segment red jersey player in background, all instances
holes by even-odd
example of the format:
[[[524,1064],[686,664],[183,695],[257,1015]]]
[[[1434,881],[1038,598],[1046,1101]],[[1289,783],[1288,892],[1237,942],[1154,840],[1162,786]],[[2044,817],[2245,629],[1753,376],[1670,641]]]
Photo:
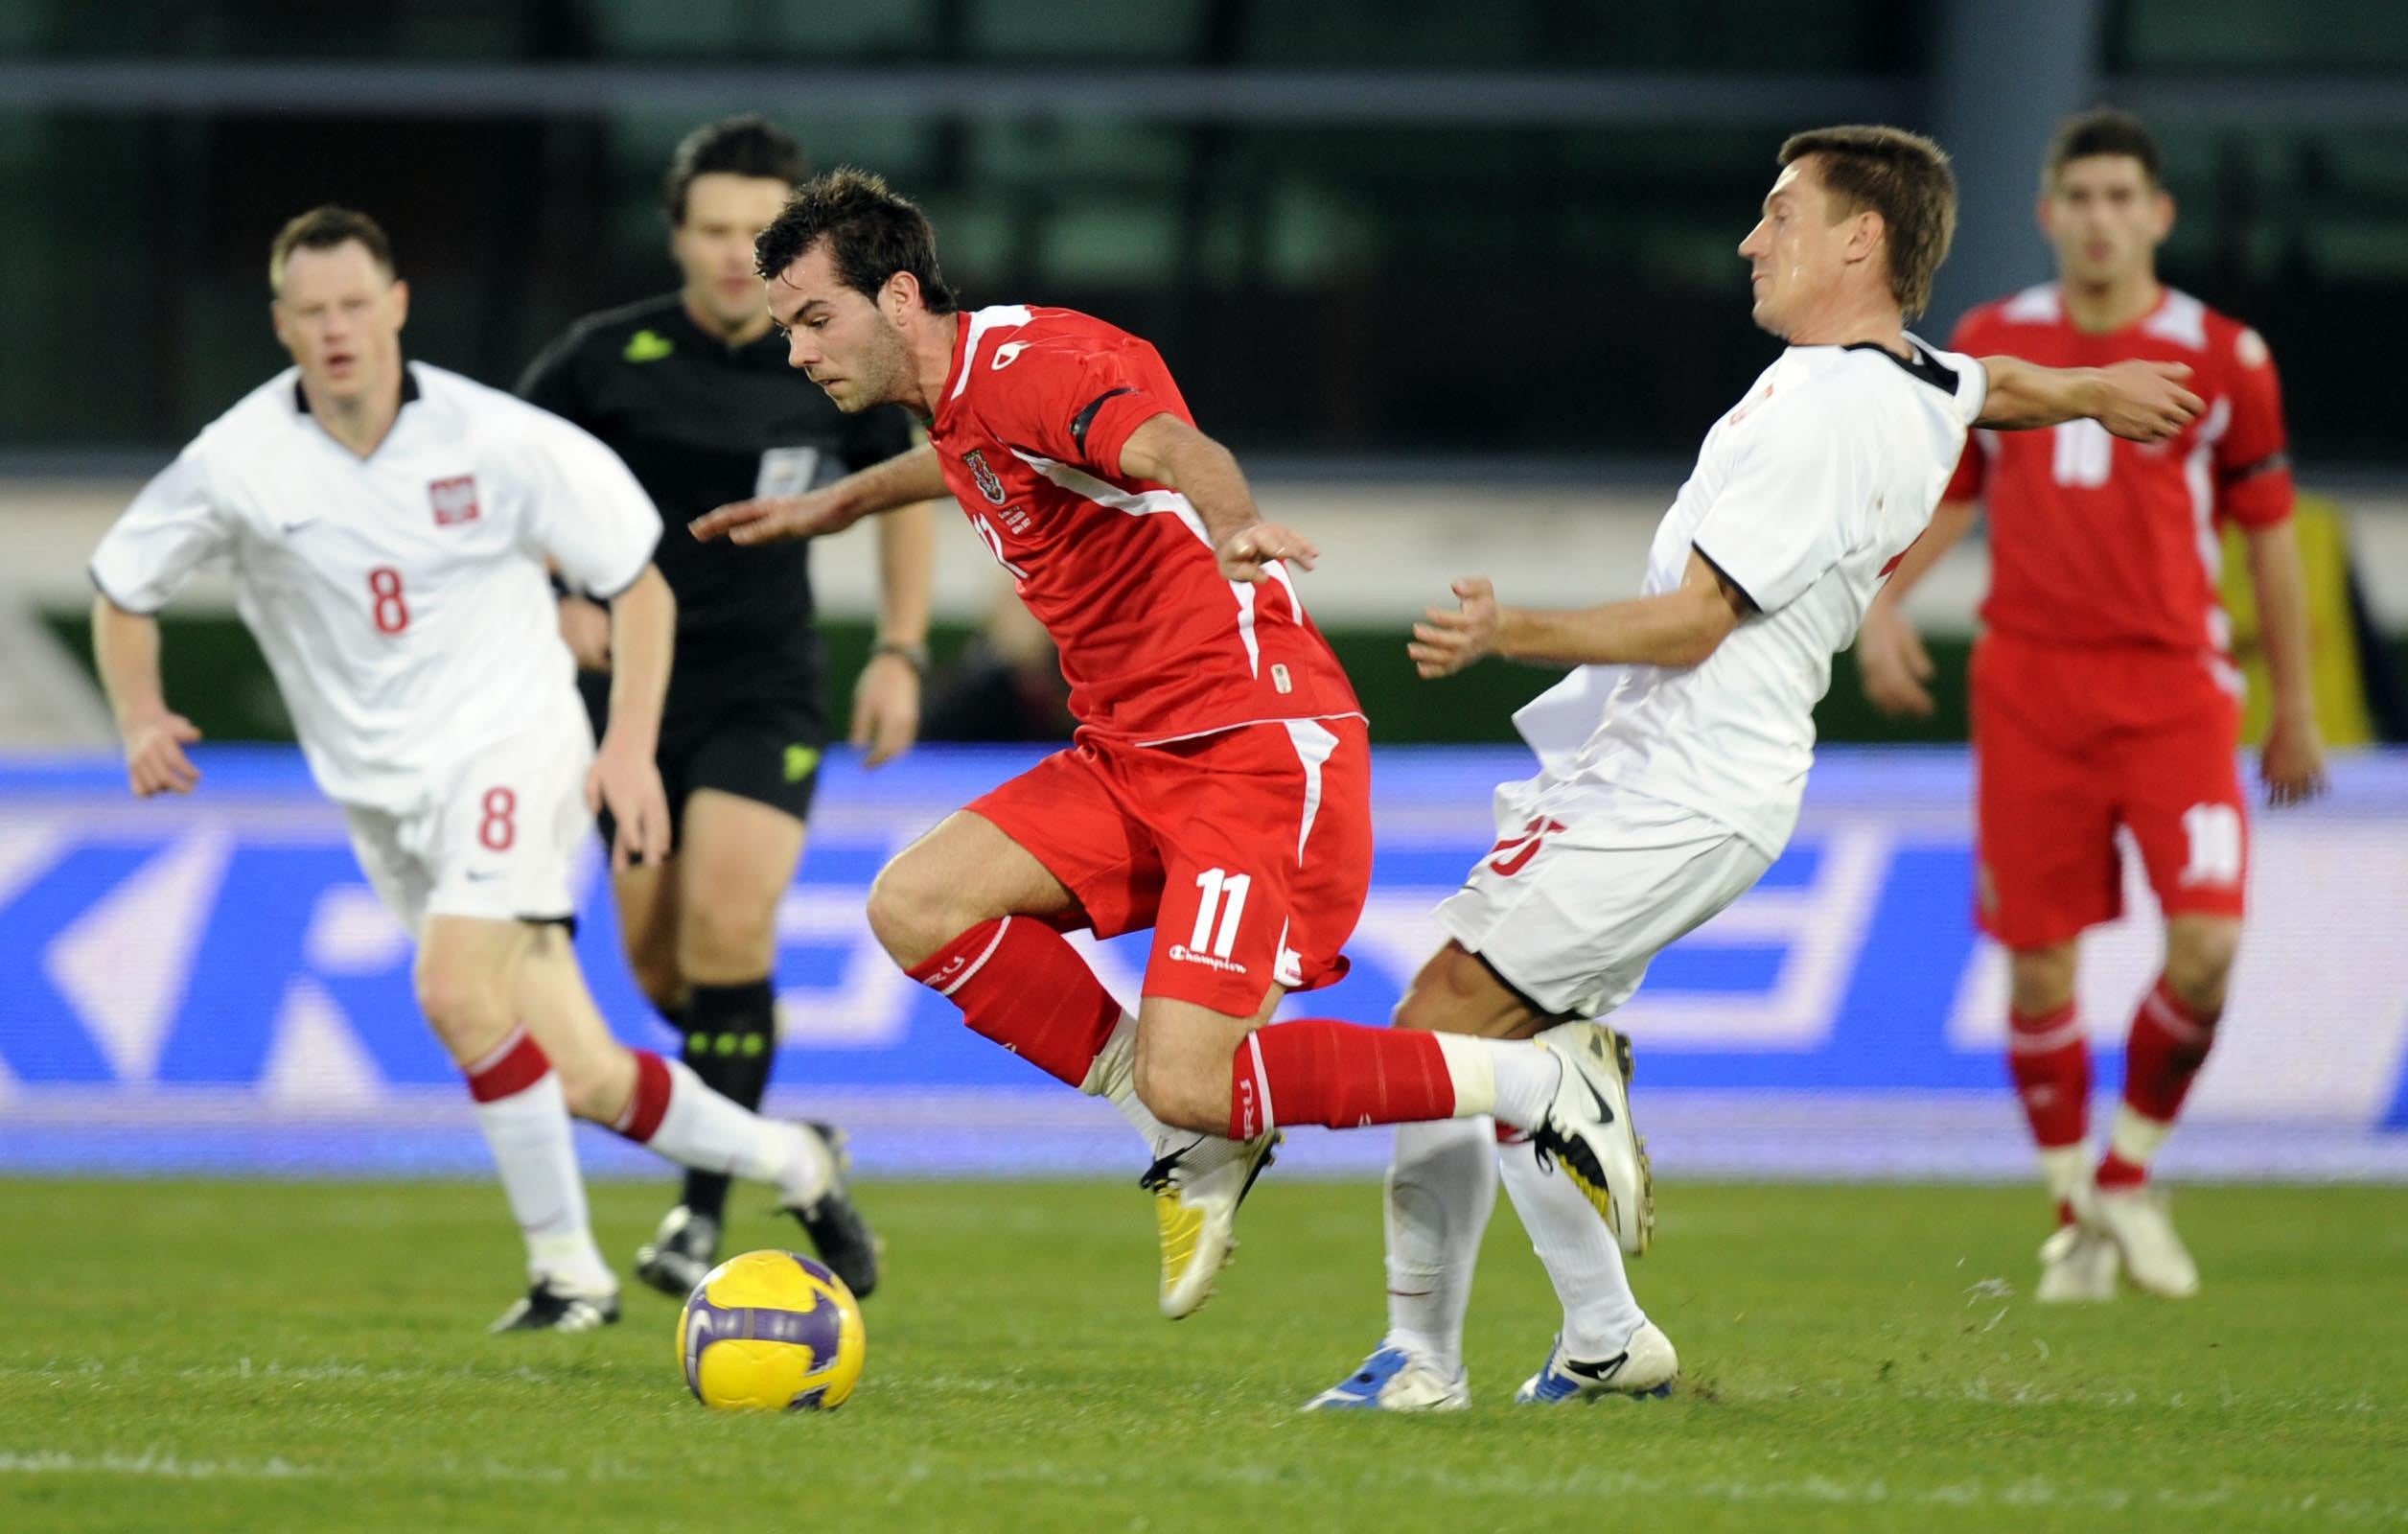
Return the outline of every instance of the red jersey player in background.
[[[1283,560],[1309,566],[1315,550],[1292,531],[1262,523],[1232,454],[1197,430],[1170,373],[1148,342],[1065,309],[997,306],[964,314],[941,279],[928,221],[877,178],[844,170],[802,186],[755,245],[774,320],[790,336],[790,357],[847,412],[900,402],[929,424],[928,444],[806,495],[735,503],[696,521],[695,535],[752,543],[825,534],[877,512],[950,493],[1056,644],[1078,728],[1075,744],[948,818],[884,869],[868,899],[870,926],[899,965],[961,1008],[969,1026],[1069,1084],[1110,1099],[1149,1140],[1164,1258],[1161,1307],[1175,1319],[1203,1304],[1231,1246],[1235,1213],[1278,1136],[1222,1137],[1234,1052],[1285,993],[1334,982],[1369,884],[1371,842],[1367,727],[1344,671],[1308,617]],[[1139,1017],[1128,1017],[1061,934],[1082,927],[1102,937],[1154,928]]]
[[[2275,697],[2260,770],[2272,804],[2296,803],[2323,788],[2323,750],[2312,709],[2304,586],[2290,521],[2293,495],[2275,364],[2256,331],[2157,281],[2153,259],[2175,216],[2156,142],[2136,118],[2102,109],[2069,119],[2048,151],[2038,220],[2056,250],[2060,280],[1978,308],[1959,324],[1951,347],[2065,366],[2146,359],[2187,363],[2206,412],[2171,444],[2117,441],[2087,420],[2024,435],[1977,434],[1929,529],[1868,613],[1858,645],[1867,696],[1890,713],[1929,713],[1931,662],[1899,605],[1915,579],[1971,527],[1977,496],[1989,506],[1992,583],[1971,665],[1971,710],[1978,786],[1980,922],[2011,952],[2009,1064],[2061,1223],[2042,1250],[2042,1301],[2112,1299],[2119,1267],[2143,1290],[2175,1297],[2195,1291],[2198,1274],[2147,1174],[2213,1041],[2240,933],[2247,860],[2246,802],[2235,764],[2242,688],[2217,591],[2222,528],[2243,527]],[[2122,913],[2119,827],[2136,840],[2165,919],[2165,969],[2131,1020],[2123,1099],[2094,1174],[2088,1138],[2089,1047],[2074,995],[2080,933]]]

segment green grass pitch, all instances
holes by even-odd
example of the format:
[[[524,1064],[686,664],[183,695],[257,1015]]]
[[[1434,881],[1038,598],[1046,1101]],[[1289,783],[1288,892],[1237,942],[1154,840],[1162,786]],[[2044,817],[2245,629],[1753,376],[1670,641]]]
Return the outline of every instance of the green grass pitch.
[[[2408,1527],[2408,1189],[2189,1189],[2176,1206],[2206,1275],[2199,1299],[2057,1312],[2028,1302],[2040,1200],[2027,1189],[1666,1186],[1656,1252],[1634,1267],[1642,1297],[1682,1351],[1686,1373],[1673,1400],[1516,1409],[1509,1395],[1547,1346],[1556,1308],[1505,1204],[1492,1231],[1468,1341],[1476,1407],[1447,1418],[1301,1417],[1296,1405],[1344,1373],[1378,1337],[1382,1313],[1378,1196],[1371,1185],[1280,1181],[1275,1173],[1248,1205],[1242,1255],[1203,1314],[1173,1326],[1155,1315],[1151,1213],[1134,1187],[1099,1183],[870,1184],[863,1202],[890,1239],[888,1286],[868,1304],[869,1368],[854,1401],[832,1416],[729,1417],[687,1397],[673,1356],[674,1305],[631,1287],[624,1324],[594,1336],[484,1336],[517,1280],[516,1242],[496,1188],[480,1184],[0,1182],[0,1530],[563,1530],[938,1529],[1359,1530],[2376,1529]],[[663,1189],[611,1184],[595,1194],[605,1248],[622,1262],[659,1211]],[[729,1250],[795,1242],[756,1197],[736,1220]]]

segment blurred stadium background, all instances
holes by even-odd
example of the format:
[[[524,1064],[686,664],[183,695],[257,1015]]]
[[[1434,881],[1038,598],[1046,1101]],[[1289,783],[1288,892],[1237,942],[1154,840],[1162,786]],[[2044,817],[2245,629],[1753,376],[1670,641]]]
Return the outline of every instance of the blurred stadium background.
[[[2327,804],[2261,821],[2254,922],[2225,1043],[2166,1167],[2197,1175],[2408,1177],[2408,760],[2382,744],[2408,739],[2408,471],[2396,380],[2408,345],[2408,32],[2396,0],[1702,0],[1676,8],[1544,0],[127,0],[0,2],[0,1170],[476,1170],[485,1164],[452,1073],[409,1007],[406,957],[290,753],[269,682],[218,587],[197,587],[167,622],[169,697],[210,732],[206,788],[189,803],[133,804],[85,661],[86,555],[144,476],[282,360],[264,314],[266,242],[291,212],[338,199],[384,221],[414,290],[414,355],[503,385],[574,315],[671,287],[657,184],[671,145],[706,117],[762,109],[799,132],[817,163],[877,169],[932,213],[948,272],[973,302],[1034,300],[1089,309],[1157,341],[1206,426],[1238,449],[1272,514],[1309,529],[1329,553],[1307,590],[1365,695],[1383,757],[1379,879],[1340,1011],[1378,1018],[1431,939],[1422,914],[1488,837],[1488,786],[1519,771],[1506,715],[1547,679],[1493,665],[1444,687],[1415,684],[1399,640],[1409,613],[1472,569],[1534,603],[1587,603],[1634,590],[1645,542],[1704,430],[1772,351],[1748,323],[1735,254],[1787,131],[1830,121],[1886,120],[1935,132],[1957,158],[1966,207],[1927,336],[1975,302],[2049,274],[2029,211],[2043,141],[2060,114],[2104,100],[2139,110],[2163,136],[2181,214],[2164,274],[2264,331],[2282,365],[2307,525],[2322,707],[2340,757]],[[1661,1166],[1748,1175],[2019,1175],[2028,1157],[1999,1067],[2002,965],[1971,933],[1961,668],[1984,566],[1972,546],[1916,592],[1946,682],[1939,717],[1907,730],[1866,709],[1844,660],[1822,717],[1828,751],[1797,846],[1762,890],[1668,957],[1631,1013]],[[1117,1124],[963,1033],[945,1007],[894,975],[860,924],[861,895],[884,853],[1036,748],[937,748],[872,777],[837,765],[783,926],[787,1039],[778,1093],[853,1122],[866,1164],[901,1172],[973,1152],[998,1168],[1126,1170]],[[2093,942],[2085,972],[2111,1084],[2124,1006],[2155,964],[2153,918]],[[839,677],[867,644],[875,584],[867,539],[816,555]],[[938,559],[939,659],[961,649],[998,599],[984,552],[948,527]],[[659,1029],[624,976],[596,878],[584,942],[609,1011],[632,1037]],[[1311,1136],[1295,1160],[1332,1169],[1376,1165],[1385,1138]],[[595,1136],[592,1166],[634,1166]]]

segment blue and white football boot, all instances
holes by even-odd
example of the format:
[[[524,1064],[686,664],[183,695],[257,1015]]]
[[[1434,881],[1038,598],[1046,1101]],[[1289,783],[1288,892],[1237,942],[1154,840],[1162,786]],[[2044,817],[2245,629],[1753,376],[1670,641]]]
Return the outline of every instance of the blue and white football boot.
[[[1652,1321],[1642,1322],[1620,1353],[1597,1362],[1567,1358],[1559,1334],[1543,1368],[1522,1383],[1515,1398],[1517,1404],[1551,1404],[1596,1399],[1607,1395],[1667,1397],[1679,1369],[1677,1354],[1668,1337]]]
[[[1470,1405],[1468,1381],[1461,1373],[1448,1380],[1432,1363],[1400,1347],[1383,1343],[1351,1376],[1307,1402],[1302,1410],[1365,1409],[1408,1412],[1463,1410]]]

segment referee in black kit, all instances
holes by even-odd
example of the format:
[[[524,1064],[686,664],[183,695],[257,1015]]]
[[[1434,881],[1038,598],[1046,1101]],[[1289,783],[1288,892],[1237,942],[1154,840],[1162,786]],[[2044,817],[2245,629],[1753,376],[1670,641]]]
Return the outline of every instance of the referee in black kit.
[[[686,523],[710,508],[760,495],[795,495],[911,449],[914,427],[897,407],[847,417],[786,360],[754,268],[753,241],[810,172],[796,141],[763,119],[746,115],[702,126],[678,146],[663,184],[671,251],[683,275],[681,291],[583,318],[532,363],[519,392],[599,437],[623,458],[660,510],[665,529],[655,559],[679,602],[676,655],[657,755],[675,823],[675,848],[665,865],[615,872],[613,888],[629,964],[647,997],[685,1036],[683,1058],[705,1081],[748,1107],[759,1104],[776,1047],[773,978],[776,911],[799,864],[826,726],[805,542],[754,547],[695,542]],[[910,748],[917,731],[933,558],[933,508],[924,504],[877,521],[883,591],[878,643],[854,690],[850,736],[873,767]],[[637,1256],[638,1277],[682,1299],[715,1262],[729,1181],[724,1175],[689,1172],[681,1199]],[[607,710],[608,613],[571,592],[561,597],[562,630],[579,660],[597,732]],[[842,1134],[819,1125],[840,1156]]]

